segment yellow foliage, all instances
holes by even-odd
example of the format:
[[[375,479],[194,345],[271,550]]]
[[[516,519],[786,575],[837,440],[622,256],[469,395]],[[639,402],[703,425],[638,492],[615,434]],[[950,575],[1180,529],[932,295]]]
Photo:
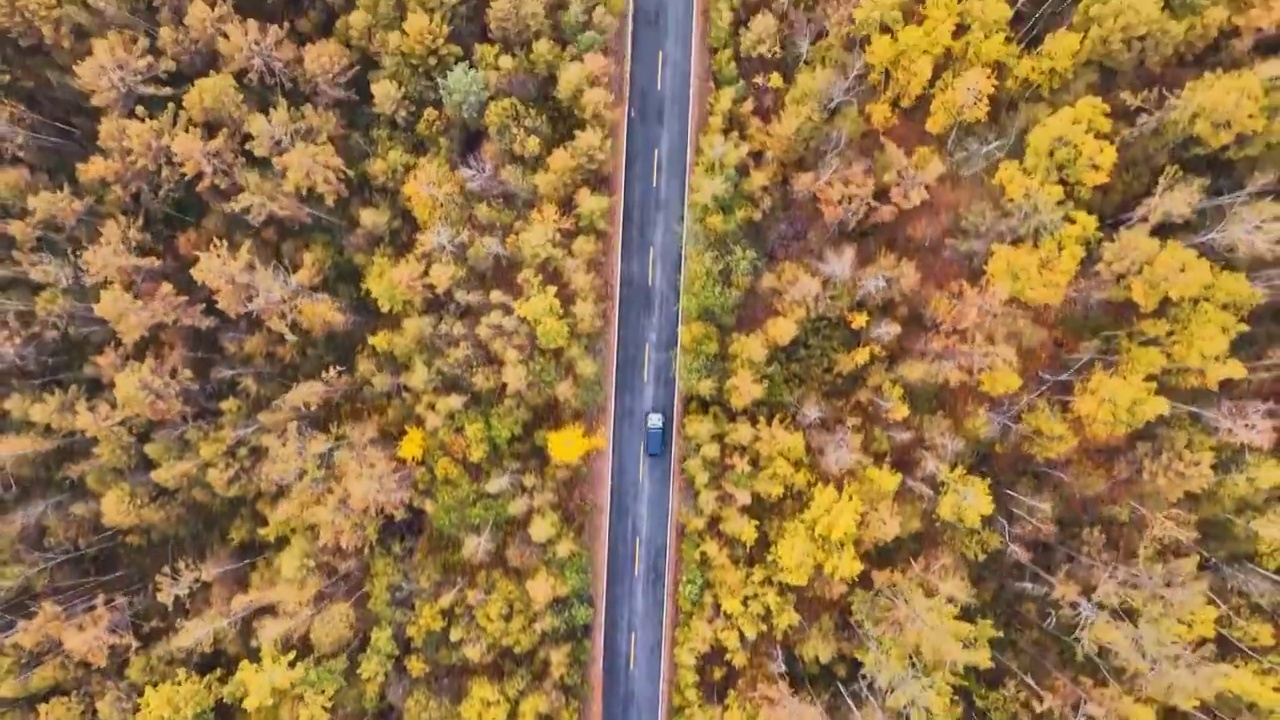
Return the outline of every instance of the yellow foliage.
[[[349,602],[336,601],[330,604],[318,613],[312,621],[309,631],[309,639],[315,652],[321,656],[334,655],[346,650],[355,636],[356,624],[356,612]]]
[[[603,437],[596,435],[588,435],[581,423],[574,423],[548,433],[546,440],[547,451],[553,463],[561,465],[577,465],[588,453],[604,447],[605,443]]]
[[[900,422],[910,416],[911,411],[906,399],[905,389],[898,382],[890,380],[885,382],[880,389],[880,395],[877,399],[882,411],[887,419],[893,422]]]
[[[1253,663],[1234,666],[1221,666],[1221,674],[1216,685],[1219,692],[1236,696],[1244,701],[1255,705],[1273,717],[1280,712],[1280,680],[1272,667]]]
[[[1014,85],[1034,87],[1044,94],[1056,88],[1069,77],[1075,68],[1075,62],[1083,41],[1083,34],[1067,29],[1059,29],[1048,34],[1034,52],[1021,55],[1013,66],[1012,75]]]
[[[1276,126],[1276,121],[1268,119],[1268,90],[1261,75],[1254,70],[1245,69],[1230,72],[1212,71],[1188,83],[1173,104],[1173,111],[1169,121],[1180,134],[1193,136],[1208,150],[1218,150],[1244,139],[1250,138]]]
[[[987,281],[995,288],[1030,305],[1056,307],[1063,302],[1068,288],[1086,254],[1087,248],[1097,236],[1098,220],[1091,213],[1072,211],[1068,220],[1059,231],[1033,245],[997,245],[992,248],[986,268]]]
[[[1273,572],[1280,572],[1280,509],[1273,509],[1265,514],[1256,518],[1249,523],[1249,529],[1255,534],[1255,554],[1259,565]]]
[[[462,184],[447,162],[437,157],[429,156],[419,160],[401,188],[402,197],[416,220],[420,228],[433,228],[439,223],[450,223],[458,209],[457,200],[464,196]]]
[[[291,652],[283,656],[269,650],[264,653],[260,663],[253,663],[247,660],[242,660],[232,680],[232,685],[240,699],[240,705],[245,711],[253,712],[276,707],[285,701],[293,687],[302,679],[305,672],[304,667],[291,665],[295,654]]]
[[[57,696],[37,706],[37,715],[36,720],[86,720],[87,710],[83,701],[73,696]]]
[[[1099,440],[1118,438],[1140,428],[1152,420],[1168,413],[1171,407],[1168,400],[1156,394],[1156,384],[1136,376],[1119,374],[1100,369],[1093,371],[1085,381],[1076,384],[1071,410],[1079,420],[1087,437]]]
[[[975,67],[946,78],[934,93],[925,127],[930,134],[939,135],[945,133],[955,125],[979,123],[986,119],[990,106],[990,99],[996,88],[994,73],[989,68]]]
[[[409,463],[418,463],[422,461],[425,455],[426,447],[426,434],[422,427],[414,425],[407,428],[397,447],[397,457]]]
[[[842,375],[852,373],[865,366],[881,353],[878,345],[863,345],[837,357],[835,372]]]
[[[1214,282],[1214,266],[1194,250],[1176,242],[1166,242],[1157,254],[1143,265],[1141,271],[1129,280],[1130,298],[1145,312],[1153,311],[1165,298],[1175,301],[1201,297]]]
[[[210,715],[218,701],[213,687],[216,678],[199,676],[185,669],[178,669],[172,679],[165,682],[147,686],[138,702],[137,720],[202,720]]]
[[[1178,619],[1175,636],[1183,642],[1192,642],[1211,639],[1217,634],[1216,621],[1219,616],[1219,612],[1216,607],[1208,604],[1202,604]]]
[[[940,519],[971,529],[981,528],[982,520],[995,510],[988,481],[984,478],[969,474],[959,467],[949,469],[942,477],[943,492],[939,498],[936,513]]]
[[[1022,385],[1022,379],[1014,369],[1002,365],[983,372],[979,377],[979,388],[988,395],[994,397],[1002,397],[1017,391]]]
[[[725,383],[725,388],[729,395],[729,403],[737,410],[744,409],[763,397],[766,389],[765,383],[748,368],[743,367],[735,371]]]
[[[1028,134],[1023,158],[1020,162],[1006,161],[1001,163],[994,180],[1003,187],[1008,198],[1015,201],[1032,192],[1060,193],[1065,191],[1082,198],[1088,197],[1092,189],[1107,182],[1118,159],[1117,147],[1106,139],[1112,128],[1108,105],[1097,96],[1087,96],[1070,105],[1060,108],[1036,124]]]
[[[861,572],[863,566],[857,554],[856,541],[864,507],[855,486],[850,485],[840,490],[829,484],[823,484],[814,488],[808,504],[802,513],[787,522],[772,549],[770,558],[778,569],[777,580],[794,587],[808,585],[817,569],[821,569],[828,578],[842,582],[852,582]]]
[[[955,686],[964,685],[968,669],[991,667],[989,641],[997,634],[989,620],[980,619],[970,622],[962,617],[963,606],[971,602],[972,589],[965,578],[950,568],[944,567],[920,568],[910,573],[891,571],[873,573],[874,591],[856,590],[850,599],[850,609],[854,623],[873,638],[892,638],[892,642],[865,643],[857,654],[863,671],[885,694],[884,705],[893,715],[914,718],[955,717],[963,715],[956,703]]]
[[[799,324],[791,317],[782,315],[770,318],[764,325],[764,334],[771,346],[780,348],[789,345],[799,332]]]

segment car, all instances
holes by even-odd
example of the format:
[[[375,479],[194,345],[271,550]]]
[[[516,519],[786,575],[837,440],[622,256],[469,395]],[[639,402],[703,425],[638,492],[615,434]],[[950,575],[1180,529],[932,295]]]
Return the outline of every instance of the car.
[[[650,412],[646,415],[645,424],[646,428],[645,447],[648,456],[656,456],[661,455],[664,449],[664,415],[659,412]]]

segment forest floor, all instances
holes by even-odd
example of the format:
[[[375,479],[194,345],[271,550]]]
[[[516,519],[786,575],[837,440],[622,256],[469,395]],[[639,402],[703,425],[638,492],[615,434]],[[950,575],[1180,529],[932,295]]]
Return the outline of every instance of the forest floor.
[[[603,711],[604,597],[607,570],[609,493],[610,489],[610,451],[607,447],[593,454],[588,469],[589,490],[593,511],[588,527],[588,542],[591,554],[593,603],[596,611],[592,627],[591,651],[588,670],[589,700],[583,707],[583,720],[601,720]],[[610,227],[605,249],[606,262],[603,270],[609,287],[609,330],[605,333],[604,364],[605,398],[598,414],[598,427],[594,429],[607,437],[612,419],[616,363],[616,333],[619,277],[618,254],[620,250],[625,153],[625,121],[615,123],[611,139],[613,172],[610,182],[610,196],[614,201],[611,208]],[[630,16],[628,12],[614,35],[612,44],[620,60],[616,65],[612,85],[618,117],[625,118],[628,99],[630,47]]]

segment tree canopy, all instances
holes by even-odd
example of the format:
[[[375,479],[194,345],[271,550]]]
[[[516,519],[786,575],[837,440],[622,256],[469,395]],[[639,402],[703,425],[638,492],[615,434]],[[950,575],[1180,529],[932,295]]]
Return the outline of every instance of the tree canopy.
[[[712,75],[691,181],[680,378],[684,399],[680,556],[673,709],[680,718],[1272,718],[1280,712],[1275,624],[1280,585],[1276,435],[1276,215],[1280,98],[1275,52],[1276,4],[1265,0],[1018,2],[1011,0],[710,0],[706,20]]]
[[[615,41],[620,3],[597,0],[333,0],[66,0],[15,0],[0,10],[0,294],[0,403],[0,717],[17,719],[206,720],[213,718],[576,718],[583,700],[592,607],[583,482],[602,392],[603,245],[609,225]]]

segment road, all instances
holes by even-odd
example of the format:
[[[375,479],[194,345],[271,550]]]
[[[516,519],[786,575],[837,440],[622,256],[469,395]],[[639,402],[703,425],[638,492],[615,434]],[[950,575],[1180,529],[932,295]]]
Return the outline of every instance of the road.
[[[620,257],[615,377],[610,437],[610,490],[604,619],[603,716],[605,720],[659,720],[664,711],[663,682],[669,531],[672,521],[672,438],[676,391],[675,365],[679,330],[679,304],[689,142],[690,76],[693,48],[694,0],[633,0],[632,15]],[[644,448],[644,417],[648,411],[660,411],[668,421],[663,454],[648,458]]]

